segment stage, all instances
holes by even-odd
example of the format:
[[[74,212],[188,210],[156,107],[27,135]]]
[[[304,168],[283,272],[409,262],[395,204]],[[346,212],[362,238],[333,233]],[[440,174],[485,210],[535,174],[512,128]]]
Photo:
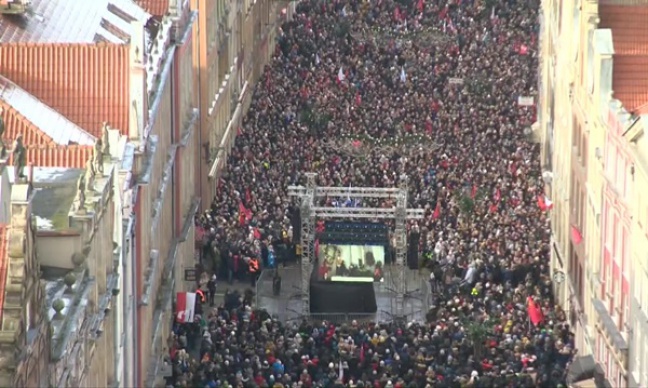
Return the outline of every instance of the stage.
[[[299,266],[291,266],[279,269],[282,279],[281,293],[278,297],[273,295],[271,271],[264,271],[257,285],[257,296],[256,300],[257,308],[264,309],[271,315],[282,321],[293,321],[301,319],[299,308],[301,299],[300,290],[301,279]],[[376,309],[375,313],[359,311],[348,312],[342,311],[333,311],[329,309],[325,312],[311,314],[311,319],[333,320],[368,320],[380,322],[387,322],[393,320],[393,314],[395,310],[396,296],[393,291],[393,285],[397,278],[397,272],[393,266],[387,265],[385,269],[384,282],[373,282],[365,285],[373,288]],[[418,270],[405,269],[408,296],[404,299],[404,311],[408,320],[424,321],[432,301],[426,275],[421,275]],[[341,283],[335,283],[337,287]],[[345,293],[344,298],[348,297]]]

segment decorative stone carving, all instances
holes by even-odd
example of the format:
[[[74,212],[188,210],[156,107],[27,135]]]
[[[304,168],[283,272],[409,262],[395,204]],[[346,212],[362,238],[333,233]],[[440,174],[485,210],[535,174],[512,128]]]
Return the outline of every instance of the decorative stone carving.
[[[103,163],[103,156],[102,152],[103,146],[103,142],[101,138],[100,138],[95,141],[93,152],[93,162],[95,173],[103,174],[104,170]]]
[[[70,272],[64,276],[64,282],[67,287],[66,291],[71,292],[73,291],[73,287],[76,282],[76,277],[74,273]]]
[[[85,178],[85,174],[84,172],[79,179],[78,184],[78,201],[79,199],[78,211],[85,211],[85,204],[86,198],[85,191],[86,185]]]
[[[77,252],[73,254],[71,260],[75,267],[80,267],[85,262],[86,258],[86,257],[83,253]]]
[[[110,127],[106,122],[103,123],[102,132],[102,156],[104,157],[108,156],[109,158],[110,156],[109,131]]]
[[[86,168],[85,175],[87,176],[85,184],[85,190],[88,191],[92,192],[94,189],[94,185],[96,174],[95,168],[92,159],[88,159],[86,163]]]
[[[64,316],[62,312],[65,307],[65,302],[61,299],[56,299],[53,303],[52,307],[55,311],[56,314],[55,314],[54,318],[59,320],[64,318]]]
[[[23,142],[22,134],[19,134],[14,143],[13,149],[14,159],[14,176],[16,181],[21,180],[25,177],[24,173],[24,169],[26,165],[26,160],[27,154]]]

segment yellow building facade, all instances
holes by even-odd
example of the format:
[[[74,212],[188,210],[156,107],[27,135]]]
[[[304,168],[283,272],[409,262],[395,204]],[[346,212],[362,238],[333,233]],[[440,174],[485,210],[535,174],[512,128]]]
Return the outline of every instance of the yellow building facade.
[[[632,256],[633,292],[631,300],[631,325],[633,329],[633,344],[630,348],[629,363],[629,386],[648,386],[648,200],[645,195],[648,191],[648,139],[645,132],[648,128],[648,115],[644,114],[630,129],[626,135],[630,143],[630,149],[634,159],[634,189],[632,204],[632,211],[635,215],[631,228],[632,246],[638,249],[633,249]]]
[[[639,118],[647,105],[641,105],[641,92],[648,97],[648,90],[628,94],[633,62],[648,60],[629,48],[640,38],[625,24],[632,25],[648,19],[637,15],[648,14],[646,6],[634,1],[607,2],[584,0],[551,0],[542,2],[542,23],[539,115],[546,193],[554,203],[551,216],[552,232],[551,265],[557,302],[565,309],[576,336],[576,346],[580,356],[591,355],[612,386],[645,386],[648,381],[648,318],[645,313],[648,293],[644,285],[648,280],[648,227],[648,202],[640,196],[648,187],[645,179],[647,146],[643,144],[643,127]]]
[[[198,25],[194,32],[194,48],[193,61],[199,72],[198,90],[200,103],[200,138],[201,152],[196,154],[197,164],[196,174],[202,199],[201,208],[207,209],[216,193],[219,177],[226,164],[228,154],[250,103],[255,83],[274,52],[277,26],[290,15],[289,10],[294,8],[294,2],[266,0],[221,1],[201,0],[192,0],[192,8],[198,12]]]
[[[591,327],[588,321],[592,289],[587,285],[597,271],[589,257],[600,257],[600,227],[597,222],[600,212],[601,181],[599,172],[601,167],[595,156],[597,148],[601,148],[604,129],[603,123],[595,118],[587,118],[584,113],[593,109],[595,103],[581,81],[583,64],[587,59],[587,44],[582,44],[583,36],[587,37],[588,26],[595,20],[596,4],[575,0],[550,0],[543,3],[542,15],[541,64],[539,108],[540,129],[542,136],[542,154],[547,194],[554,204],[551,214],[552,233],[551,268],[554,275],[554,290],[557,302],[569,313],[570,321],[576,332],[578,348],[581,354],[592,354]],[[572,229],[576,225],[582,233],[583,240],[578,246],[579,256],[572,238]]]

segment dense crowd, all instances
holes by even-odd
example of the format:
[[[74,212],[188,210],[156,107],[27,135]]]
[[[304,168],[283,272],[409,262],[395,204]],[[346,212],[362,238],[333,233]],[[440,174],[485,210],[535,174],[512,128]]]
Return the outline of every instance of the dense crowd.
[[[517,98],[536,95],[538,0],[481,1],[477,0],[308,0],[300,2],[293,20],[282,24],[275,57],[256,86],[252,105],[235,141],[212,208],[199,219],[206,232],[208,269],[234,278],[253,257],[268,265],[268,258],[287,257],[292,236],[292,204],[286,193],[288,185],[305,183],[305,172],[316,172],[318,183],[325,186],[395,187],[404,176],[408,177],[410,206],[426,209],[426,218],[415,227],[422,235],[421,250],[441,291],[437,305],[430,308],[426,322],[360,323],[340,324],[300,322],[285,325],[254,309],[250,298],[228,293],[225,306],[205,311],[198,327],[178,326],[174,354],[174,376],[169,382],[178,386],[237,386],[462,387],[519,387],[556,386],[564,382],[566,367],[577,350],[563,312],[552,303],[551,282],[548,271],[549,234],[538,150],[528,136],[536,115],[533,107],[520,106]],[[191,329],[202,335],[199,360],[189,357],[186,337]],[[325,205],[334,207],[339,198],[328,198]],[[361,205],[392,206],[388,201]]]

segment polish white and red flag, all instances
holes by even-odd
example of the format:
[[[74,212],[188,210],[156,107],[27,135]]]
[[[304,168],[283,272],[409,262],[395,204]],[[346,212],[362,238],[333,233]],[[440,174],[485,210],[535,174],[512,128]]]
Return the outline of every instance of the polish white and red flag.
[[[194,321],[195,311],[196,293],[188,292],[177,292],[176,309],[176,318],[177,322],[182,323],[191,323]]]
[[[538,205],[541,210],[543,211],[547,211],[552,209],[553,207],[553,203],[550,199],[550,198],[545,195],[538,195],[537,200]]]

